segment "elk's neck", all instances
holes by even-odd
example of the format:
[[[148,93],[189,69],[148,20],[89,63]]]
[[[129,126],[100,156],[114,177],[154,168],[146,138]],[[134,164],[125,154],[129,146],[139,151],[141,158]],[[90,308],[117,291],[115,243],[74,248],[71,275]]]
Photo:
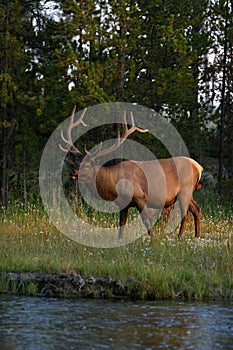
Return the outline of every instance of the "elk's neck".
[[[87,185],[93,194],[97,194],[96,193],[97,190],[99,196],[101,196],[104,200],[108,201],[112,201],[116,199],[117,195],[116,190],[116,183],[114,177],[114,175],[111,168],[104,167],[98,166],[94,166],[93,169],[93,173],[87,184]]]

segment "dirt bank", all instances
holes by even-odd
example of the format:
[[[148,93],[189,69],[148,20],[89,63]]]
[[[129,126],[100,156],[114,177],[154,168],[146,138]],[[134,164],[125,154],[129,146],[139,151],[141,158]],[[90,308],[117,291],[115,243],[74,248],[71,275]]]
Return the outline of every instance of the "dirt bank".
[[[118,279],[99,277],[84,277],[80,275],[68,274],[62,273],[58,274],[26,273],[20,273],[12,272],[4,273],[0,272],[0,281],[1,285],[0,290],[1,293],[10,293],[21,294],[50,297],[63,297],[108,298],[119,298],[140,299],[140,285],[134,280],[129,277],[125,283]]]

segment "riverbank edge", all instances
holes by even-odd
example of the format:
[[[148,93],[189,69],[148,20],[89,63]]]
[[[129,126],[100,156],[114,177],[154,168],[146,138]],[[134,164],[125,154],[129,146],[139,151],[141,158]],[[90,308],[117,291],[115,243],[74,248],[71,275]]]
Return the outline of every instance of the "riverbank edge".
[[[54,274],[44,273],[40,273],[0,272],[0,294],[11,294],[44,297],[67,298],[85,298],[108,299],[144,300],[162,300],[160,299],[187,300],[232,300],[228,293],[224,295],[217,290],[213,290],[210,295],[202,295],[202,297],[198,297],[194,295],[184,295],[179,292],[164,296],[158,296],[153,288],[149,288],[145,291],[140,282],[131,277],[128,277],[125,282],[117,278],[105,277],[85,277],[78,274],[77,275],[65,273]]]
[[[93,277],[95,276],[85,277],[78,274],[77,275],[64,273],[55,274],[41,273],[31,273],[9,272],[0,272],[0,293],[10,293],[15,294],[48,297],[71,298],[98,298],[103,299],[112,298],[135,299],[140,299],[140,286],[136,281],[130,278],[124,284],[120,279],[116,279],[109,277]]]

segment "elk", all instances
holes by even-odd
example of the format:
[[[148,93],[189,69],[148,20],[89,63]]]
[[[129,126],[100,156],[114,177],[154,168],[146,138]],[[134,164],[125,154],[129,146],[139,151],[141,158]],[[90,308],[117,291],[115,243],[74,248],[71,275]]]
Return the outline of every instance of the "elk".
[[[84,146],[85,156],[77,149],[73,142],[71,133],[72,129],[80,125],[87,126],[83,120],[85,115],[86,109],[82,114],[77,121],[74,121],[75,113],[75,107],[67,131],[67,137],[64,137],[63,131],[61,131],[61,138],[64,143],[64,147],[60,144],[59,146],[62,151],[69,152],[75,155],[76,159],[76,166],[70,173],[71,178],[85,184],[95,196],[99,196],[106,201],[114,201],[119,208],[120,215],[119,220],[119,239],[123,239],[123,233],[127,222],[128,212],[131,207],[136,207],[138,210],[150,236],[153,236],[151,224],[151,208],[169,210],[177,200],[179,202],[181,217],[181,222],[179,232],[180,237],[184,231],[188,210],[193,214],[195,226],[195,236],[200,237],[200,222],[201,210],[193,198],[193,194],[194,190],[200,187],[199,182],[203,168],[194,160],[190,158],[181,156],[165,159],[160,159],[144,161],[125,160],[115,165],[107,167],[94,164],[96,160],[113,151],[120,147],[131,134],[135,132],[144,133],[149,131],[146,129],[142,129],[136,126],[132,111],[131,114],[131,127],[128,127],[125,111],[123,118],[123,127],[124,129],[122,137],[119,132],[116,143],[112,146],[102,150],[102,142],[95,153],[90,153]],[[130,182],[131,186],[127,186]]]

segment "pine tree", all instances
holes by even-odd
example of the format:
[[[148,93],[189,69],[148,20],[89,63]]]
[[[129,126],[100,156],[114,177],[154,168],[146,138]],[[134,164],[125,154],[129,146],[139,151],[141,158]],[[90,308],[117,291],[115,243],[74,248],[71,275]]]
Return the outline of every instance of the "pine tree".
[[[0,27],[1,25],[0,42],[2,48],[0,52],[0,86],[1,90],[0,105],[0,112],[1,120],[0,124],[2,137],[1,146],[1,198],[3,206],[7,205],[8,199],[9,184],[10,178],[14,175],[11,170],[14,162],[14,151],[16,130],[19,123],[20,116],[19,113],[18,106],[25,98],[25,91],[23,86],[25,70],[29,69],[29,64],[31,57],[30,51],[25,49],[25,37],[27,36],[25,28],[25,10],[19,0],[12,1],[6,0],[1,4],[0,11]]]

